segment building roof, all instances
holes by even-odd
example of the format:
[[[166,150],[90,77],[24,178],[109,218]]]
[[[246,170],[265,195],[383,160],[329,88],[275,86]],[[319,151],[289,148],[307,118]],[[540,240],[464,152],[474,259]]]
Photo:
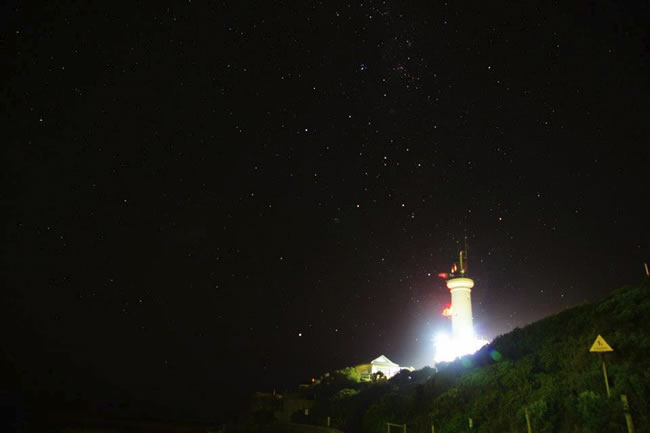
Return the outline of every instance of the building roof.
[[[371,361],[372,366],[373,365],[378,365],[395,367],[399,367],[399,365],[389,360],[386,356],[382,355],[377,358]]]

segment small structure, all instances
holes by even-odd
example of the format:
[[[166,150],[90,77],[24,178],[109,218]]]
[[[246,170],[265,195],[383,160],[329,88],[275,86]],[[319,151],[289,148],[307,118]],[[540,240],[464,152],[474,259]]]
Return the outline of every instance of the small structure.
[[[412,367],[401,367],[387,358],[386,356],[382,355],[368,363],[356,365],[354,368],[359,372],[362,380],[371,380],[373,374],[380,372],[387,378],[390,378],[396,374],[402,369],[407,369],[412,370]]]
[[[300,393],[293,393],[279,394],[274,391],[273,393],[255,392],[249,406],[249,410],[250,414],[260,411],[271,413],[276,420],[285,423],[289,423],[293,414],[297,412],[309,411],[313,405],[313,401],[305,398]]]

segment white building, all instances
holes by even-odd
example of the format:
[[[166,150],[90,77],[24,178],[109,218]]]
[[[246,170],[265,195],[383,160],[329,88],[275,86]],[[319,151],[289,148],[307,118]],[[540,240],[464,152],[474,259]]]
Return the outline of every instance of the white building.
[[[471,290],[474,286],[474,281],[466,277],[458,277],[447,280],[447,285],[451,293],[451,308],[452,312],[451,316],[452,324],[452,338],[457,339],[470,340],[474,338],[472,309],[471,294]]]
[[[460,250],[459,263],[454,264],[449,274],[443,273],[439,275],[446,279],[446,284],[450,291],[451,297],[451,305],[443,311],[443,315],[451,317],[452,332],[450,336],[443,332],[436,337],[436,347],[435,362],[449,362],[459,357],[476,352],[479,348],[489,342],[476,336],[473,327],[471,292],[475,282],[467,274],[467,251]]]
[[[371,380],[373,374],[380,372],[387,378],[390,378],[396,374],[402,369],[407,369],[412,371],[414,367],[401,367],[387,358],[386,356],[382,355],[368,363],[356,365],[354,368],[360,373],[362,380]]]
[[[474,281],[467,276],[467,255],[466,251],[461,250],[459,256],[459,263],[453,265],[450,275],[452,277],[445,282],[450,290],[451,299],[452,338],[456,341],[472,341],[474,337],[471,295],[471,290],[474,286]]]

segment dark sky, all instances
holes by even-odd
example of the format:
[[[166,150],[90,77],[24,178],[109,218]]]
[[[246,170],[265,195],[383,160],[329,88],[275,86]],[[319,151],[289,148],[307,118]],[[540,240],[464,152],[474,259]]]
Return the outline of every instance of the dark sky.
[[[467,238],[476,326],[487,339],[565,308],[600,297],[622,284],[638,281],[650,256],[648,229],[650,108],[650,48],[648,2],[396,2],[192,2],[46,2],[33,6],[12,1],[2,11],[3,78],[2,82],[4,246],[2,260],[3,367],[21,396],[70,402],[109,401],[125,410],[211,414],[233,391],[280,389],[324,372],[384,355],[401,364],[421,367],[433,361],[432,335],[450,325],[440,312],[450,295],[436,274],[448,270]]]

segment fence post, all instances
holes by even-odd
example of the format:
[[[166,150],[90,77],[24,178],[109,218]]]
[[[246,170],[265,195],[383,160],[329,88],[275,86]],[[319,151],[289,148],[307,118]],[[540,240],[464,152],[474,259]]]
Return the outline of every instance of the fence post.
[[[525,416],[527,425],[527,431],[528,433],[532,433],[532,431],[529,414],[527,408],[524,408],[525,412]]]
[[[627,397],[625,394],[621,394],[621,400],[623,404],[624,415],[625,417],[628,433],[634,433],[635,431],[633,422]]]

